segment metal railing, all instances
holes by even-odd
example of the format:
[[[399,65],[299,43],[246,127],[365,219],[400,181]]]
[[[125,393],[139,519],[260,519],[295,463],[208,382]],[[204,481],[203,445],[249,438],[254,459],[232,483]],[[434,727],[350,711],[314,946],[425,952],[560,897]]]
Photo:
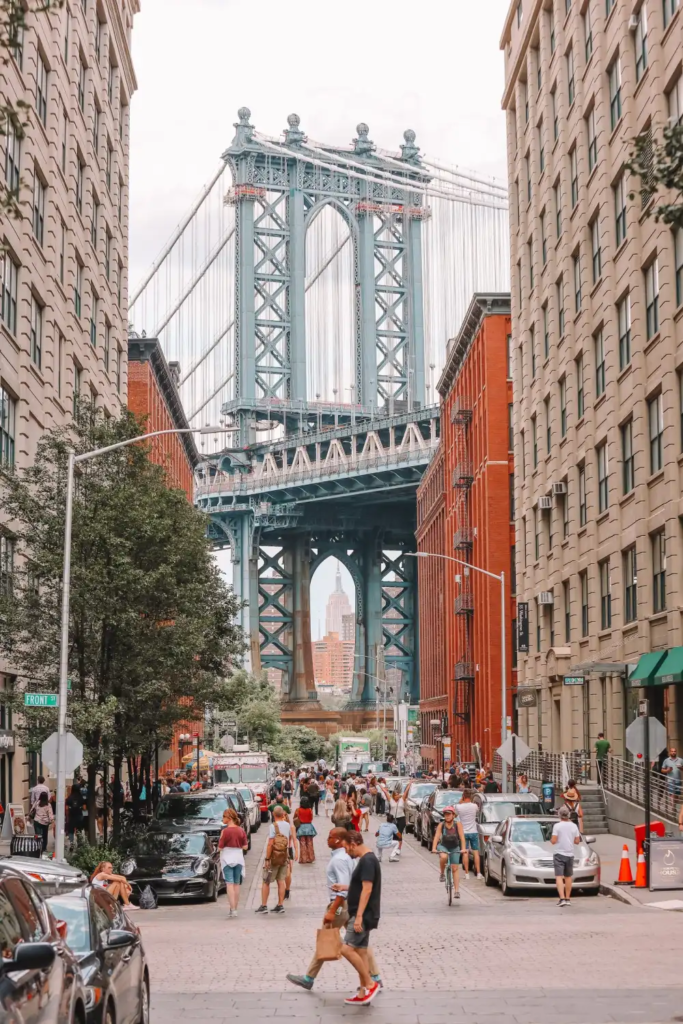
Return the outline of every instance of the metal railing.
[[[531,780],[552,782],[558,787],[563,786],[567,779],[573,779],[578,783],[585,783],[591,781],[591,756],[589,751],[581,750],[557,753],[533,751],[524,759],[518,763],[518,774],[525,773]],[[498,773],[502,772],[502,763],[500,757],[496,753],[493,764],[494,772]]]
[[[644,806],[645,792],[645,766],[629,762],[617,756],[608,755],[606,768],[603,773],[602,784],[604,789],[633,803]],[[652,813],[676,821],[681,795],[674,792],[674,783],[664,778],[656,771],[651,771],[650,780],[651,805]]]

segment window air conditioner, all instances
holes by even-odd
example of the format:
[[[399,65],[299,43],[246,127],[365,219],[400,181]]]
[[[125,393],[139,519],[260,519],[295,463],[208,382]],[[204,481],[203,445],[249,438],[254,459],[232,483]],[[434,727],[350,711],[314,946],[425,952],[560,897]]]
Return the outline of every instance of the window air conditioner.
[[[539,606],[553,606],[553,591],[543,591],[538,594],[537,598],[537,602]]]
[[[634,32],[637,30],[639,23],[639,16],[636,14],[632,14],[629,20],[628,27],[630,32]]]
[[[552,508],[552,497],[544,495],[539,497],[537,503],[539,510],[548,510]]]
[[[553,496],[563,495],[567,493],[567,485],[565,481],[560,481],[552,484],[552,492]]]

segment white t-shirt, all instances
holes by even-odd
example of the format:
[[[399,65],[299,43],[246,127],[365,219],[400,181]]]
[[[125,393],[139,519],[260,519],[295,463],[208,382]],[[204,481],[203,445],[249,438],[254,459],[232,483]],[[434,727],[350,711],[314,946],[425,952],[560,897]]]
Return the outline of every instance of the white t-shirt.
[[[574,856],[576,847],[574,841],[576,837],[580,836],[580,832],[576,824],[570,821],[561,821],[553,826],[553,836],[557,836],[557,843],[555,844],[554,851],[565,856]]]
[[[390,803],[390,813],[396,818],[405,817],[405,805],[402,795],[397,801],[390,792],[389,805]]]
[[[289,839],[291,834],[291,823],[281,819],[277,821],[279,833],[285,836]],[[276,834],[275,827],[274,828],[275,823],[271,822],[269,829],[269,839],[274,838]]]
[[[462,824],[464,833],[469,834],[477,833],[476,822],[478,809],[477,805],[471,801],[467,802],[460,802],[455,805],[456,813]]]

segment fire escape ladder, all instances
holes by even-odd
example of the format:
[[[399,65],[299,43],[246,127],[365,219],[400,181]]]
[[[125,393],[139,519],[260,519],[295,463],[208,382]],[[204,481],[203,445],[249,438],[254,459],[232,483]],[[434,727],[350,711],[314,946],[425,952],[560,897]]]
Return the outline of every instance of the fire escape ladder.
[[[470,561],[473,538],[469,517],[469,493],[473,480],[473,474],[469,436],[469,427],[472,420],[471,404],[466,396],[455,396],[451,416],[454,427],[454,444],[455,466],[453,475],[455,523],[454,542],[455,556],[466,562]],[[461,567],[459,591],[455,599],[456,627],[456,662],[454,668],[454,717],[456,721],[469,722],[471,706],[471,692],[474,681],[474,666],[472,658],[471,629],[471,617],[474,612],[474,603],[470,572]]]

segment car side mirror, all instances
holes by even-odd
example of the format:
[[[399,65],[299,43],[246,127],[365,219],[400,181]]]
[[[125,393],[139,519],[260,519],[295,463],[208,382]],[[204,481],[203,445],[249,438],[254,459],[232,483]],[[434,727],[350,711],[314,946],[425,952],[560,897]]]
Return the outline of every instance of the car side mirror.
[[[2,964],[2,973],[17,971],[38,970],[45,970],[52,966],[56,953],[52,945],[48,943],[20,943],[15,950],[13,959]]]
[[[594,844],[596,841],[597,837],[594,835],[588,835],[583,837],[583,841],[587,844]]]
[[[135,935],[125,930],[119,929],[112,929],[109,933],[104,949],[110,950],[121,949],[132,945],[135,941]]]
[[[489,837],[491,842],[497,844],[502,844],[503,842],[503,837],[498,835],[493,835]]]

